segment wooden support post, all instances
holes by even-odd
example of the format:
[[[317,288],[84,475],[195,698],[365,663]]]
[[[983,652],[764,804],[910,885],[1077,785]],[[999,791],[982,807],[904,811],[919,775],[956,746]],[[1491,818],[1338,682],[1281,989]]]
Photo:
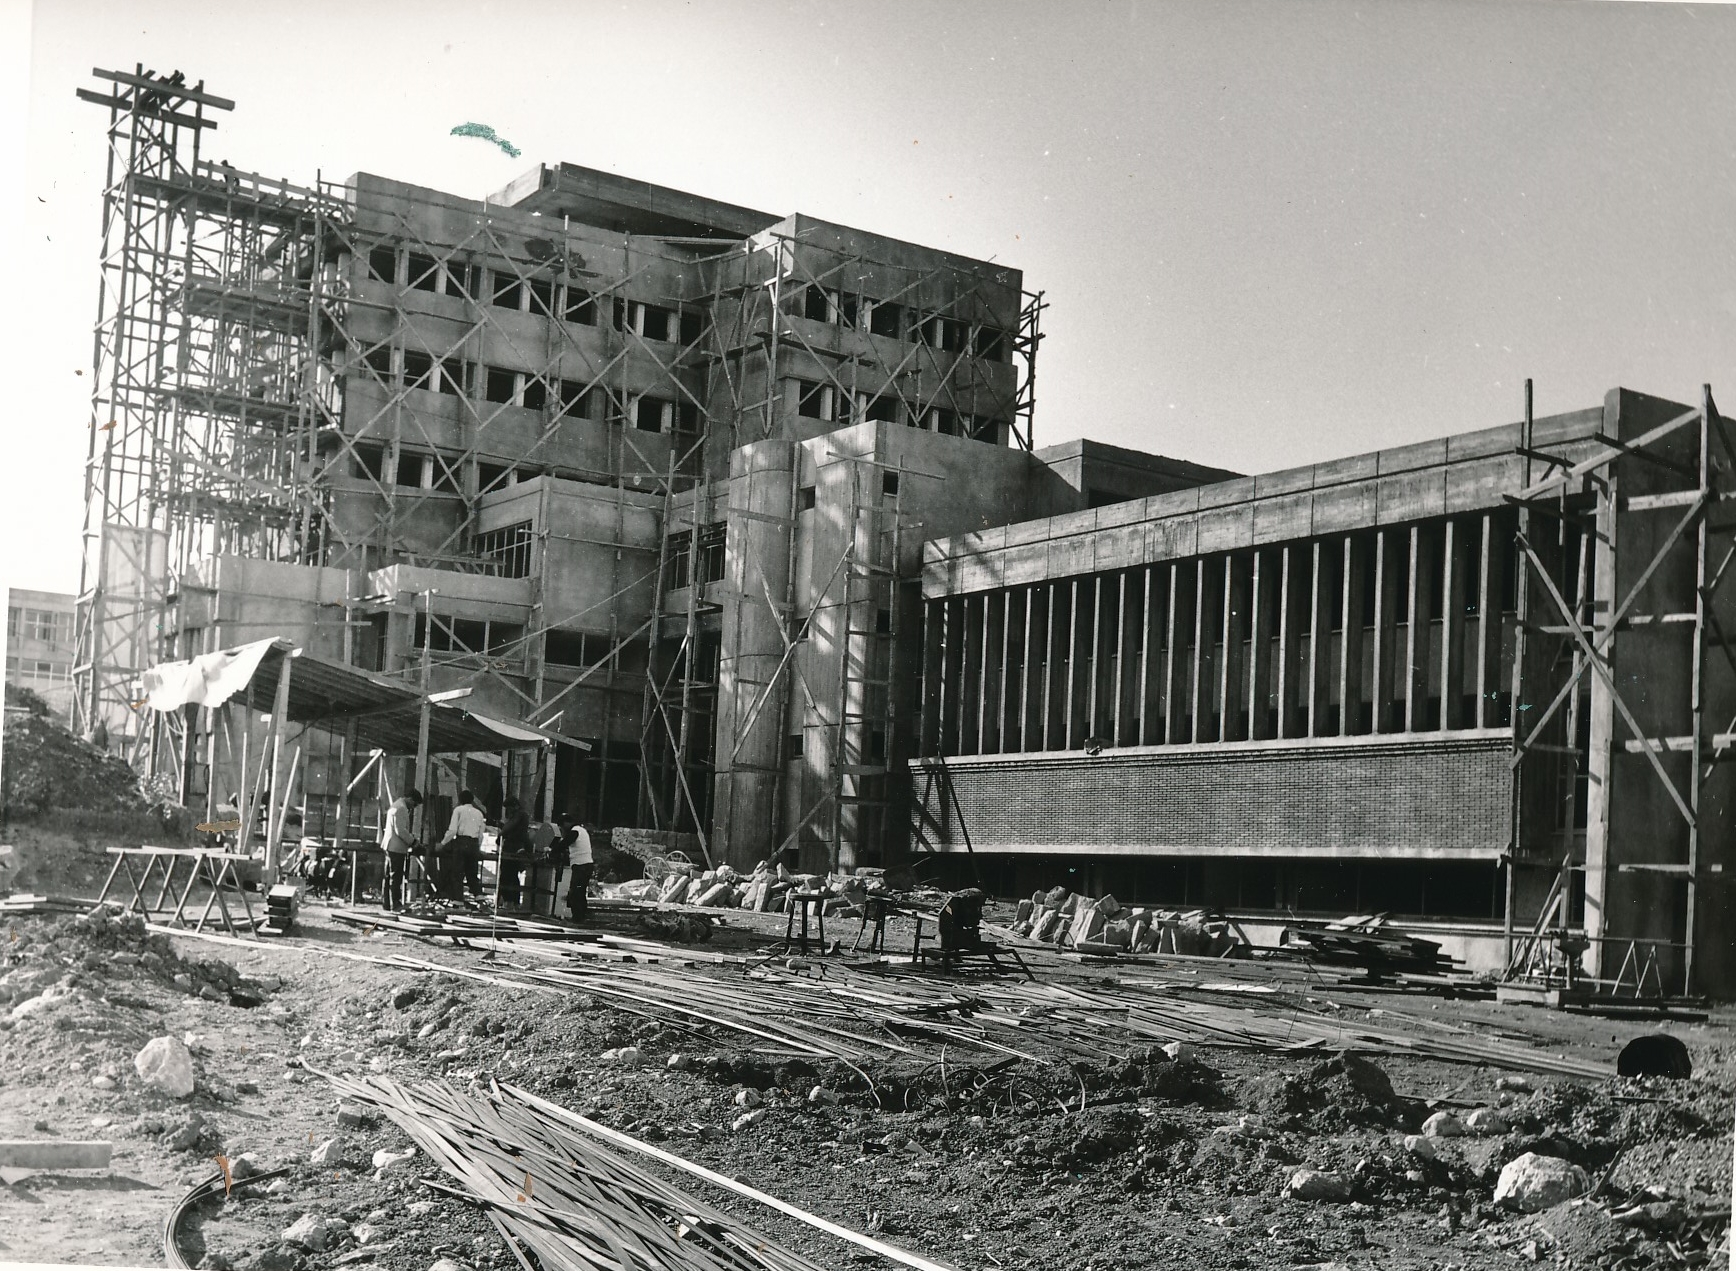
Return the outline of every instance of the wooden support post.
[[[1247,694],[1249,709],[1249,739],[1270,739],[1276,731],[1270,718],[1273,674],[1272,640],[1276,623],[1282,571],[1281,560],[1283,548],[1278,548],[1275,556],[1273,549],[1257,549],[1253,552],[1250,603],[1250,620],[1251,644],[1248,661]]]
[[[1495,727],[1497,697],[1500,683],[1499,664],[1501,641],[1501,605],[1503,589],[1498,571],[1506,556],[1495,543],[1496,525],[1494,513],[1486,513],[1481,517],[1477,587],[1478,625],[1477,661],[1475,671],[1476,706],[1472,725],[1477,728]]]
[[[1449,519],[1445,524],[1442,548],[1440,597],[1442,625],[1442,642],[1440,662],[1441,696],[1439,726],[1442,731],[1464,727],[1466,722],[1462,705],[1464,683],[1465,581],[1463,536],[1455,520]]]
[[[428,698],[431,688],[431,652],[433,625],[432,601],[436,591],[430,589],[423,593],[425,601],[425,621],[420,662],[420,689],[422,696],[419,713],[417,750],[413,784],[424,795],[424,802],[417,812],[419,840],[425,847],[433,842],[429,821],[433,802],[429,779],[429,737],[432,705]],[[607,720],[603,737],[607,738]]]
[[[1344,537],[1342,553],[1342,606],[1343,624],[1339,654],[1338,680],[1340,708],[1338,735],[1350,736],[1361,732],[1363,641],[1366,616],[1364,610],[1365,580],[1369,564],[1365,542],[1354,535]]]
[[[272,884],[277,881],[282,820],[279,803],[285,793],[280,781],[281,751],[284,735],[285,718],[288,708],[294,652],[286,650],[281,660],[273,703],[270,737],[271,784],[267,810],[267,838],[264,871],[265,879]]]

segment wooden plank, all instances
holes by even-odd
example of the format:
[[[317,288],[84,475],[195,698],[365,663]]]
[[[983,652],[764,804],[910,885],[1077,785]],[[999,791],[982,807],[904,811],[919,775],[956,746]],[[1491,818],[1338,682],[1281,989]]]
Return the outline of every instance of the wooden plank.
[[[113,1145],[106,1141],[39,1140],[0,1140],[0,1166],[23,1169],[105,1169],[109,1167]]]

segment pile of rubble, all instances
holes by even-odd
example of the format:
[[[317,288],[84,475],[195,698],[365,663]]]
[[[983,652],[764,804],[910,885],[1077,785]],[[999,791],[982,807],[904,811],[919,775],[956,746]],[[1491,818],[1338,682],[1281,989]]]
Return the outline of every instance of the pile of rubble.
[[[1016,935],[1084,952],[1105,954],[1153,952],[1220,956],[1247,945],[1233,925],[1205,910],[1182,911],[1123,907],[1111,894],[1095,899],[1058,887],[1019,901],[1012,930]]]
[[[689,863],[670,861],[661,880],[648,878],[603,888],[604,894],[623,899],[712,908],[736,908],[759,912],[786,912],[791,894],[809,893],[821,896],[824,915],[858,916],[869,896],[889,894],[883,870],[862,868],[851,874],[820,875],[790,872],[785,866],[760,862],[750,875],[742,873],[727,865],[708,870]]]

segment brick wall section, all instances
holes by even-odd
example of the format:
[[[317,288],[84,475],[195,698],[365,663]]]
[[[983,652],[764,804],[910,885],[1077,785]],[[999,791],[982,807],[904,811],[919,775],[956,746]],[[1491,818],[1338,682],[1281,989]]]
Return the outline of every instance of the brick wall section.
[[[948,760],[947,767],[976,852],[1090,847],[1182,851],[1219,855],[1459,856],[1503,850],[1509,840],[1511,784],[1508,740],[1484,737],[1295,748],[1244,747],[1079,756],[1047,756],[989,761]],[[940,800],[920,769],[912,770],[914,797],[940,818]],[[964,848],[955,814],[941,817],[947,846]]]

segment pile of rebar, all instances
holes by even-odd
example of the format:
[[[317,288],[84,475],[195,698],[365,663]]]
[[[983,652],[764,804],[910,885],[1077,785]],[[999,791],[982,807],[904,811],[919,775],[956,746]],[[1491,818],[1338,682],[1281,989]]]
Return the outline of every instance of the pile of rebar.
[[[439,1081],[407,1087],[384,1078],[330,1077],[342,1096],[377,1106],[484,1209],[523,1267],[562,1271],[826,1271],[826,1267],[778,1243],[737,1218],[672,1185],[628,1153],[657,1160],[774,1207],[818,1229],[918,1271],[951,1271],[945,1266],[840,1227],[511,1087],[494,1087],[485,1095],[467,1093]]]

